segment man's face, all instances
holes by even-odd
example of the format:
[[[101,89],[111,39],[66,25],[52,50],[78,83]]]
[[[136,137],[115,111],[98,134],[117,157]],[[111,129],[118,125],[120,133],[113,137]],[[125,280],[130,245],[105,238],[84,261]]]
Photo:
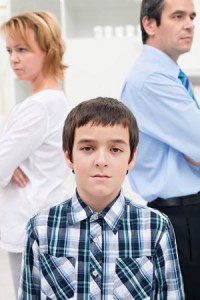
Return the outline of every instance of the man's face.
[[[186,52],[190,51],[193,39],[194,29],[194,19],[196,15],[194,5],[192,0],[165,0],[165,4],[162,13],[161,18],[161,22],[159,26],[157,26],[155,20],[153,20],[153,29],[152,34],[150,38],[150,45],[154,46],[164,52],[168,55],[175,61],[177,60],[180,55]]]

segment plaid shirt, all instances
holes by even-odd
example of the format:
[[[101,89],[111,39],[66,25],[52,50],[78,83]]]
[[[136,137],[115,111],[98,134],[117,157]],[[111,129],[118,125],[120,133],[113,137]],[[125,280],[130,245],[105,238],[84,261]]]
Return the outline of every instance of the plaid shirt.
[[[68,299],[89,300],[133,299],[137,300],[144,299],[174,300],[184,299],[182,279],[177,256],[176,244],[172,226],[167,217],[147,207],[135,204],[122,194],[100,213],[95,213],[76,195],[64,202],[40,213],[31,219],[27,228],[27,240],[23,264],[23,270],[18,300],[42,300],[52,299],[61,300]]]

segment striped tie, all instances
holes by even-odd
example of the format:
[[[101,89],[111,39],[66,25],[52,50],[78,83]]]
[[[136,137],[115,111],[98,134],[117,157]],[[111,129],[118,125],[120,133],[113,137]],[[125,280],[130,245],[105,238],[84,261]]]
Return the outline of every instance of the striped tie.
[[[184,72],[180,69],[179,72],[178,78],[179,78],[181,82],[184,86],[188,92],[191,97],[195,100],[194,94],[193,93],[191,84],[188,78]]]

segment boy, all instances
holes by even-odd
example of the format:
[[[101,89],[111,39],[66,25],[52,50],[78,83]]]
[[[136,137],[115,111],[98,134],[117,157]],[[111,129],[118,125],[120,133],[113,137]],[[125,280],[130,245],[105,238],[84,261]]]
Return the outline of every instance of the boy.
[[[76,106],[69,114],[65,122],[63,134],[63,147],[68,166],[74,171],[77,188],[75,195],[64,202],[40,213],[30,220],[27,231],[27,242],[24,259],[19,299],[54,299],[59,300],[64,299],[163,299],[184,299],[181,273],[179,266],[173,229],[167,217],[149,208],[135,204],[124,196],[121,187],[127,171],[133,167],[138,139],[138,129],[136,121],[130,110],[123,104],[115,99],[107,98],[98,98],[91,100],[85,101]]]

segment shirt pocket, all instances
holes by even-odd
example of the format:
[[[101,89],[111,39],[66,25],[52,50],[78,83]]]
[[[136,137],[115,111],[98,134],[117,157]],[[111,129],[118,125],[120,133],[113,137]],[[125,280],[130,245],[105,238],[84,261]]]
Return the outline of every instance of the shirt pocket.
[[[125,299],[128,300],[146,300],[150,299],[152,289],[153,277],[153,264],[150,257],[144,256],[137,258],[117,258],[116,261],[115,275],[114,286],[114,299],[119,300]]]
[[[48,297],[46,299],[57,300],[63,300],[70,299],[74,297],[75,287],[75,257],[57,257],[47,254],[42,253],[40,256],[40,265],[42,274],[41,275],[41,292]]]

